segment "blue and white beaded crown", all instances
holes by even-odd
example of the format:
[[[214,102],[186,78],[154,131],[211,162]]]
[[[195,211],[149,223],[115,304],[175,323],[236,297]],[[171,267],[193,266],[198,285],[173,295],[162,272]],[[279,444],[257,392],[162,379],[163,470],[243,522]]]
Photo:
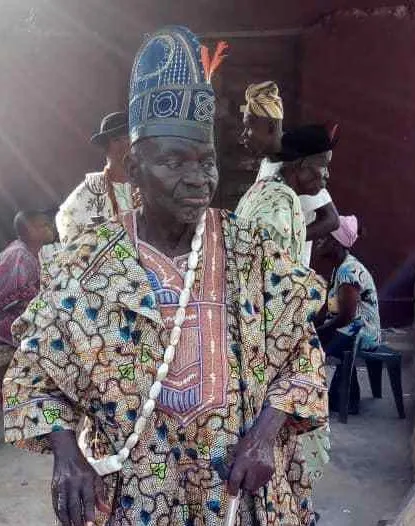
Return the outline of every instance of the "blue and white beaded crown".
[[[198,39],[188,28],[177,26],[171,26],[158,31],[142,46],[137,55],[133,66],[130,83],[129,116],[130,139],[132,144],[144,137],[175,136],[206,142],[212,141],[215,110],[215,96],[203,58],[206,56]]]

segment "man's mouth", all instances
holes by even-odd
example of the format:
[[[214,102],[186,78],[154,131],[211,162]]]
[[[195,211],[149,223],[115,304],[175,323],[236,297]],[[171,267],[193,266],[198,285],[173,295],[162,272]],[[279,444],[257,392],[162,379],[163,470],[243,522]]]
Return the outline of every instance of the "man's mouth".
[[[190,197],[185,197],[181,199],[182,203],[189,206],[204,206],[208,205],[210,201],[210,197],[208,196],[192,197],[188,196]]]

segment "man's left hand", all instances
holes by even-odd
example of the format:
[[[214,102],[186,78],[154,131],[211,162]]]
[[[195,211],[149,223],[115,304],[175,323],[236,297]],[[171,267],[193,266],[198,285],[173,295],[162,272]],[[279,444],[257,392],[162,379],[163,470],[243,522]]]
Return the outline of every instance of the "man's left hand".
[[[262,411],[255,426],[242,438],[233,451],[234,461],[232,465],[228,483],[228,491],[230,495],[236,496],[241,489],[254,493],[269,482],[275,470],[274,449],[276,438],[280,429],[285,421],[286,415],[270,407]]]

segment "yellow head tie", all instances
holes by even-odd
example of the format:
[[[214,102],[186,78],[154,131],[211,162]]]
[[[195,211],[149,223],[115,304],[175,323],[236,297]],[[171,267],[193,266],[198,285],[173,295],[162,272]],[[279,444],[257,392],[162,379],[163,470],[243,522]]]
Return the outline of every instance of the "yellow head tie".
[[[273,119],[278,119],[282,120],[284,116],[283,102],[279,94],[279,90],[277,84],[272,81],[268,81],[258,84],[251,84],[247,89],[245,95],[247,104],[244,110],[259,117],[267,117]]]

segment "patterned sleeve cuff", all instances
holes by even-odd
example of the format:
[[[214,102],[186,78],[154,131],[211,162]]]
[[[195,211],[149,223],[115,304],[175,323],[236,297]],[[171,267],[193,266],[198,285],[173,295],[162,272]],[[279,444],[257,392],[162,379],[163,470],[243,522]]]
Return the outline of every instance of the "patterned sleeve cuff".
[[[267,399],[267,403],[275,409],[287,414],[287,425],[295,430],[298,434],[310,431],[324,426],[328,420],[328,404],[327,389],[321,386],[294,379],[281,380],[272,384],[268,392]]]
[[[50,450],[48,435],[54,431],[69,430],[76,431],[79,419],[79,416],[69,402],[58,398],[48,397],[40,397],[20,402],[16,396],[10,396],[5,399],[4,425],[6,442],[14,443],[14,445],[37,452],[45,452]]]

